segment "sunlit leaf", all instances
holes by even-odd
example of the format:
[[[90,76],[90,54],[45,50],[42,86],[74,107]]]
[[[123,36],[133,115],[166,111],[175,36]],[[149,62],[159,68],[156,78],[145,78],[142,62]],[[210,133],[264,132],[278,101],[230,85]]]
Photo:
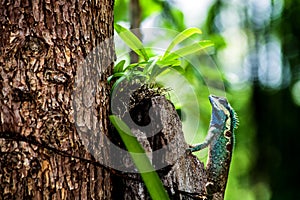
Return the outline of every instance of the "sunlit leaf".
[[[176,45],[190,37],[195,34],[202,34],[202,31],[200,29],[192,27],[193,28],[189,28],[183,31],[176,36],[170,44],[166,50],[164,56],[163,54],[163,58],[167,56]]]
[[[186,46],[175,51],[170,54],[163,59],[162,62],[169,62],[169,60],[174,60],[179,58],[184,57],[191,54],[198,53],[198,52],[203,50],[214,45],[211,41],[204,40],[197,43],[195,43],[191,45]]]
[[[140,56],[143,57],[146,62],[149,58],[144,48],[142,43],[132,32],[125,28],[120,25],[116,24],[114,26],[116,31],[118,34],[126,44],[127,45],[136,53]]]
[[[144,150],[136,138],[132,134],[130,129],[121,119],[114,115],[111,115],[109,118],[112,123],[117,130],[121,137],[136,166],[139,171],[148,191],[152,199],[169,199],[168,195],[158,175],[149,160]]]
[[[174,69],[181,74],[185,74],[185,70],[180,66],[173,66],[172,69]]]
[[[114,69],[114,73],[122,72],[124,68],[124,65],[126,61],[125,60],[121,60],[116,66],[115,64],[113,71]]]
[[[174,66],[179,66],[181,63],[181,61],[177,59],[175,60],[161,60],[157,62],[158,65],[163,66],[171,66],[169,67]]]

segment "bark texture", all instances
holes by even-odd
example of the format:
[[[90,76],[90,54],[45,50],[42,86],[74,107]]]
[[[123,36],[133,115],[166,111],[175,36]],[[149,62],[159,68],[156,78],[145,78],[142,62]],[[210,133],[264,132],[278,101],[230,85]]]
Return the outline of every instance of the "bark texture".
[[[120,92],[116,95],[116,99],[112,98],[113,104],[113,112],[123,119],[144,148],[150,160],[157,171],[171,199],[212,199],[212,197],[207,194],[206,187],[208,180],[206,171],[202,162],[189,152],[185,151],[189,146],[185,141],[182,129],[182,125],[178,115],[172,103],[167,100],[165,96],[161,95],[164,91],[157,90],[145,87],[138,84],[130,84],[126,83],[120,87]],[[144,184],[133,163],[130,159],[123,162],[124,167],[128,167],[124,171],[130,172],[122,174],[125,178],[115,180],[114,184],[118,185],[117,190],[113,194],[115,199],[151,199]],[[221,197],[213,199],[223,199]]]
[[[97,148],[104,135],[108,135],[109,89],[106,79],[111,74],[112,64],[114,56],[113,42],[103,42],[113,35],[113,0],[95,0],[91,1],[75,0],[58,1],[50,0],[5,0],[0,3],[0,119],[0,199],[110,199],[112,187],[110,170],[86,161],[94,160],[93,155],[89,153],[90,149],[101,158],[107,158],[107,148]],[[90,141],[89,145],[83,145],[83,139]],[[93,98],[86,94],[87,90],[92,92]],[[87,77],[98,77],[94,79],[86,80]],[[98,47],[98,54],[93,51]]]

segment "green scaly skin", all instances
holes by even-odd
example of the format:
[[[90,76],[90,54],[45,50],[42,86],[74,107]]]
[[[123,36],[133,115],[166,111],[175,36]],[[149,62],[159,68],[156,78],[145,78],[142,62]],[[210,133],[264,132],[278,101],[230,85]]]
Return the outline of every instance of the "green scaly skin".
[[[212,115],[209,130],[206,138],[204,142],[196,145],[188,149],[193,152],[209,147],[209,153],[208,160],[206,168],[208,175],[208,181],[206,185],[206,188],[209,199],[223,199],[225,191],[227,181],[234,143],[234,130],[237,126],[238,120],[235,112],[228,102],[226,98],[210,95],[209,99],[212,106]]]

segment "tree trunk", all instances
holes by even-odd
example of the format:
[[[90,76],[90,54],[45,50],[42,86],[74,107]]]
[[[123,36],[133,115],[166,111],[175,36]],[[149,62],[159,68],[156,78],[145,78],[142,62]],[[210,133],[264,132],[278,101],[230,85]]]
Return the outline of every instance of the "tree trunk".
[[[14,1],[8,0],[0,2],[0,86],[1,90],[0,97],[0,147],[0,199],[110,199],[112,190],[111,171],[96,162],[93,155],[97,155],[97,159],[108,159],[108,144],[102,148],[98,148],[108,132],[109,96],[110,87],[107,83],[107,77],[111,74],[114,52],[112,40],[106,40],[113,36],[113,0],[86,1],[76,0],[56,1],[52,0]],[[96,78],[87,79],[92,76]]]

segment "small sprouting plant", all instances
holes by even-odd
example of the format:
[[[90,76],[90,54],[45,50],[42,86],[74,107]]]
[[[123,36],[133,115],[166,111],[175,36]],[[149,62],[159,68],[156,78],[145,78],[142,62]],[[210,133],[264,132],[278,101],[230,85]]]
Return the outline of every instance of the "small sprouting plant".
[[[203,34],[201,30],[197,28],[189,28],[181,32],[174,38],[165,51],[162,55],[155,55],[151,57],[147,54],[142,42],[129,30],[115,23],[115,29],[121,39],[125,42],[127,46],[137,54],[140,58],[138,63],[133,63],[125,66],[125,60],[121,60],[120,62],[115,65],[113,75],[109,77],[108,81],[110,81],[114,78],[117,78],[116,82],[114,83],[113,88],[123,80],[134,76],[143,78],[146,84],[153,85],[155,82],[155,78],[167,69],[172,68],[180,72],[182,72],[181,62],[180,58],[203,51],[209,47],[213,47],[213,43],[209,40],[204,40],[198,41],[194,43],[186,45],[176,50],[173,50],[175,46],[190,38],[192,35],[199,34],[197,35]]]

